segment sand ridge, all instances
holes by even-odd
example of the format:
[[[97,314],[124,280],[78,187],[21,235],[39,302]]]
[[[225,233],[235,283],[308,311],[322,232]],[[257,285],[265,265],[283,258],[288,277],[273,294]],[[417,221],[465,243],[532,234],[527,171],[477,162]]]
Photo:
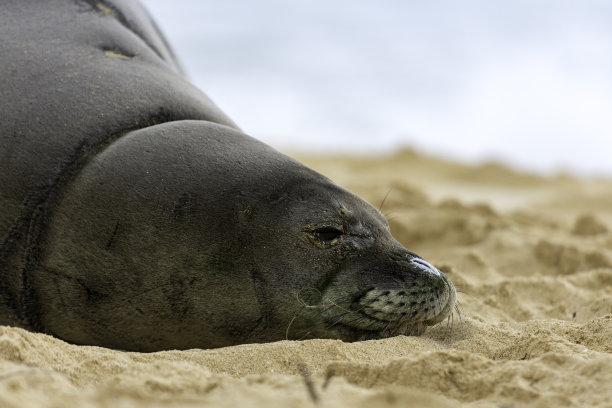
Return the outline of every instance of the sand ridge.
[[[307,164],[370,201],[388,216],[393,234],[404,245],[428,259],[452,278],[459,290],[460,313],[455,312],[452,319],[429,330],[422,337],[398,337],[354,343],[331,340],[284,341],[267,344],[253,344],[210,350],[172,351],[144,354],[68,344],[52,337],[9,327],[0,327],[0,407],[44,406],[121,407],[267,406],[328,407],[450,407],[454,406],[487,407],[612,406],[612,180],[583,180],[567,175],[544,177],[518,173],[495,164],[470,167],[405,151],[386,157],[297,157]]]

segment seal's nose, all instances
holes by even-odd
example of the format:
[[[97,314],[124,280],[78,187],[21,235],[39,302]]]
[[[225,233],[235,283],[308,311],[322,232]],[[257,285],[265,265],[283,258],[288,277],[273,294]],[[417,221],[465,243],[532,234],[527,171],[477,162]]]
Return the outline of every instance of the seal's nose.
[[[414,257],[410,258],[408,255],[411,267],[418,271],[432,274],[436,276],[441,277],[441,273],[438,269],[428,262],[420,258]]]

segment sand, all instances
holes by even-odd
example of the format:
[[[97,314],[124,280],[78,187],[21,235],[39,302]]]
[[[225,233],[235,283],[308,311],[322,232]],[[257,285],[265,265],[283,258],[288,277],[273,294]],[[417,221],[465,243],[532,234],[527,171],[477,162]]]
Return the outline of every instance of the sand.
[[[404,151],[388,157],[298,157],[306,163],[379,206],[388,192],[382,209],[390,221],[392,232],[404,245],[425,257],[449,275],[458,287],[461,314],[455,313],[452,322],[429,329],[422,337],[400,337],[354,343],[331,340],[286,341],[209,350],[172,351],[144,354],[73,345],[46,335],[0,326],[0,407],[200,407],[204,406],[227,407],[454,407],[612,407],[612,180],[582,180],[566,175],[547,178],[517,173],[493,164],[469,167]]]

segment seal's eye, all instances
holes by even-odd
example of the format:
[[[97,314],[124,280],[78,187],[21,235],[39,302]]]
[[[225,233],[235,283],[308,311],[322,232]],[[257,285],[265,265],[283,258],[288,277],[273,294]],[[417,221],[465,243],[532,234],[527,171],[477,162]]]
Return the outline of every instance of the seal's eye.
[[[344,233],[337,228],[333,227],[322,227],[313,231],[313,235],[319,240],[325,243],[330,243],[334,240],[340,237]]]

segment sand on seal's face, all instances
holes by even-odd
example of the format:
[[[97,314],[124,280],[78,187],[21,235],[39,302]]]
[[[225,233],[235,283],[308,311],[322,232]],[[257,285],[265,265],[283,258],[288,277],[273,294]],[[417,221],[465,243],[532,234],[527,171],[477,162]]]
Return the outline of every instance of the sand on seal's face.
[[[148,354],[132,353],[69,344],[45,335],[0,326],[0,407],[162,407],[259,407],[314,406],[315,399],[321,407],[450,407],[454,406],[491,407],[612,406],[612,180],[579,180],[568,176],[549,178],[514,173],[494,164],[475,168],[423,157],[407,150],[387,158],[327,158],[299,157],[306,163],[378,206],[390,190],[382,210],[389,217],[393,235],[405,246],[430,260],[454,281],[460,293],[461,317],[456,312],[451,323],[438,325],[420,337],[403,337],[352,343],[329,340],[291,341],[246,345],[210,350],[171,351]]]

